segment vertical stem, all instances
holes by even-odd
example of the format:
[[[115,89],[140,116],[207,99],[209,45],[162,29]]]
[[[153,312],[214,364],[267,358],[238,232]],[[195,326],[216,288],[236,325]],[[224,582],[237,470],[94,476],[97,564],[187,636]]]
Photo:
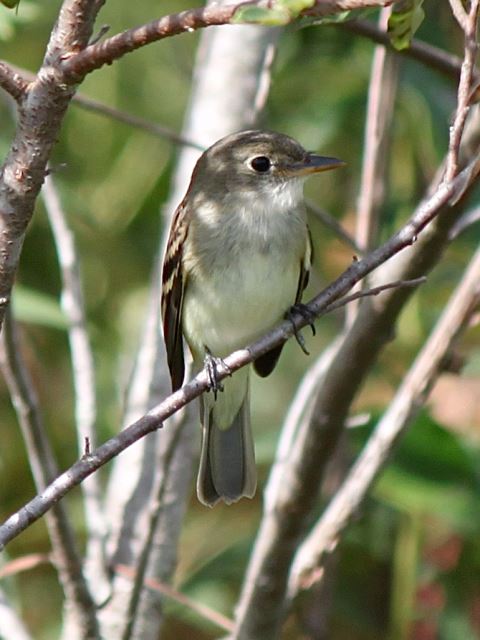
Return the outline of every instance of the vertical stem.
[[[84,453],[87,441],[91,450],[97,447],[96,424],[96,399],[94,361],[87,328],[87,321],[80,274],[79,262],[73,234],[69,226],[55,186],[51,176],[46,176],[42,193],[55,242],[62,281],[61,305],[68,321],[68,333],[72,364],[73,381],[75,396],[75,418],[79,456]],[[104,600],[108,594],[108,583],[104,550],[106,531],[105,516],[101,498],[101,489],[98,474],[92,474],[81,484],[84,500],[84,511],[88,534],[87,541],[87,573],[98,601]]]
[[[36,393],[20,351],[18,331],[9,312],[6,313],[1,339],[0,362],[20,424],[37,490],[42,492],[58,473],[51,448],[46,435]],[[59,501],[52,508],[46,517],[55,562],[66,598],[65,605],[65,624],[71,640],[83,638],[99,638],[95,607],[83,575],[81,561],[72,529],[63,504]]]

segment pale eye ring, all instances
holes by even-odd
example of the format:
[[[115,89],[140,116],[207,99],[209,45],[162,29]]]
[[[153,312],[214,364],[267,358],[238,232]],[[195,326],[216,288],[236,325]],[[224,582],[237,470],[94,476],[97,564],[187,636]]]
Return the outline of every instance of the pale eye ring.
[[[271,167],[271,162],[269,158],[265,156],[255,156],[250,162],[251,167],[258,173],[264,173],[268,172]]]

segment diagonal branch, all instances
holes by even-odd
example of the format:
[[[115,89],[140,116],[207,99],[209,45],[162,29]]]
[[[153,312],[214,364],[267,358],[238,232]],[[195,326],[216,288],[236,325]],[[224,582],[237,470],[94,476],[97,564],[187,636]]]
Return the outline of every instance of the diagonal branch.
[[[473,257],[461,282],[455,291],[431,335],[416,359],[385,414],[382,418],[347,477],[320,519],[298,551],[290,574],[289,587],[289,598],[293,599],[303,590],[322,580],[324,561],[337,545],[342,534],[360,507],[366,495],[383,469],[398,441],[427,399],[430,390],[441,372],[442,364],[461,332],[465,329],[472,314],[480,303],[480,248]]]
[[[164,420],[208,389],[208,377],[203,370],[191,381],[166,399],[126,429],[100,446],[90,454],[84,456],[53,482],[42,492],[9,518],[0,528],[0,550],[11,540],[50,509],[52,505],[91,474],[136,441],[159,428],[163,425]],[[434,194],[422,204],[405,226],[380,247],[361,260],[353,262],[345,272],[309,303],[308,308],[316,317],[336,300],[347,293],[355,284],[387,260],[415,242],[422,229],[439,214],[456,191],[457,183],[463,181],[463,173],[449,183],[442,183]],[[292,336],[294,332],[310,323],[303,315],[293,316],[292,322],[286,321],[248,347],[235,352],[224,359],[227,369],[221,368],[217,373],[220,380],[266,353]]]
[[[165,139],[175,144],[192,147],[201,151],[206,150],[202,145],[179,134],[169,127],[147,120],[136,115],[107,105],[84,94],[77,92],[72,99],[72,103],[87,111],[103,115],[117,121],[142,130],[148,133]],[[11,64],[11,71],[17,75],[22,86],[35,81],[36,75],[25,69]],[[8,67],[9,66],[5,61],[0,61],[0,78],[1,74],[2,66]]]
[[[241,8],[248,6],[270,8],[270,0],[259,0],[226,5],[211,4],[205,7],[187,10],[180,13],[168,15],[154,21],[118,34],[98,43],[91,45],[76,55],[71,55],[63,62],[62,67],[65,81],[69,83],[76,83],[83,79],[87,74],[118,59],[127,53],[138,49],[148,44],[186,32],[191,32],[211,26],[231,24],[237,11]],[[316,0],[314,6],[307,12],[311,15],[319,16],[339,13],[347,10],[371,7],[380,7],[387,4],[392,0]],[[296,18],[292,16],[291,21]]]

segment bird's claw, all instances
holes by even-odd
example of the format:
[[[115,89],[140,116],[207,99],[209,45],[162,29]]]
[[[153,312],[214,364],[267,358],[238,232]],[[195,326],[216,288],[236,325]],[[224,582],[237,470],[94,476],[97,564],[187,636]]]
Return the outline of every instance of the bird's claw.
[[[225,389],[222,383],[218,378],[218,367],[221,366],[228,375],[231,375],[231,371],[222,358],[214,357],[207,349],[204,360],[204,367],[207,375],[209,386],[209,391],[212,391],[216,402],[218,392],[221,392]]]
[[[298,331],[292,316],[296,313],[300,314],[303,318],[309,321],[309,325],[312,331],[312,335],[316,336],[316,330],[314,324],[315,316],[305,304],[300,303],[296,303],[286,312],[286,318],[292,323],[295,338],[301,349],[306,355],[310,355],[309,351],[306,349],[304,337]]]

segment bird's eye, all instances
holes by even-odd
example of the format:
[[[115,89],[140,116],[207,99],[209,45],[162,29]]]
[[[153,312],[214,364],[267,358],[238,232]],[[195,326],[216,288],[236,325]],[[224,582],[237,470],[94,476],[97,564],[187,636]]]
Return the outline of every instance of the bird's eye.
[[[256,172],[263,173],[267,172],[271,166],[271,162],[269,158],[265,156],[259,156],[251,159],[251,166]]]

